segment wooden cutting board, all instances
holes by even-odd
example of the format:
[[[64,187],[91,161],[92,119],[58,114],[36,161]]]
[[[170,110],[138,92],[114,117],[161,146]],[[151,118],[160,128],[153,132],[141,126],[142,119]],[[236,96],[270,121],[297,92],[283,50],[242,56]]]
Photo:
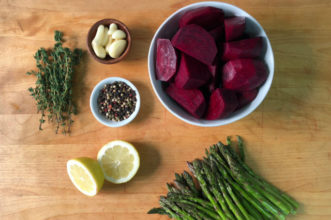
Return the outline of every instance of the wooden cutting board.
[[[280,188],[295,197],[302,204],[297,216],[290,219],[311,220],[331,220],[331,75],[330,71],[331,55],[331,3],[325,0],[273,0],[227,1],[244,9],[258,20],[265,29],[271,41],[275,56],[275,77],[271,90],[262,105],[251,115],[233,124],[214,128],[202,128],[189,125],[172,116],[161,104],[153,92],[148,76],[147,59],[149,44],[156,29],[174,11],[195,1],[150,1],[146,0],[98,1],[7,0],[0,2],[0,186],[0,220],[29,219],[68,220],[85,219],[166,219],[166,217],[145,215],[149,209],[158,205],[158,196],[166,192],[165,183],[172,181],[174,172],[180,172],[186,169],[186,161],[202,156],[204,148],[220,140],[224,141],[227,135],[241,135],[246,139],[248,163],[261,174]],[[124,22],[132,31],[133,43],[129,56],[123,62],[113,65],[103,65],[86,56],[75,78],[75,95],[79,110],[74,122],[71,136],[56,135],[52,126],[47,123],[43,131],[38,131],[38,116],[34,101],[26,90],[34,84],[35,78],[24,73],[35,68],[33,56],[38,47],[52,47],[54,29],[63,31],[69,45],[86,49],[85,39],[90,25],[103,18],[115,18]],[[71,183],[66,172],[66,160],[84,155],[95,159],[99,148],[112,139],[122,139],[134,143],[141,156],[141,166],[137,175],[131,182],[121,185],[106,184],[99,195],[93,198],[86,197],[77,191]],[[89,96],[96,83],[109,76],[119,76],[131,80],[140,91],[142,102],[141,111],[133,124],[120,128],[108,128],[98,123],[89,111]]]

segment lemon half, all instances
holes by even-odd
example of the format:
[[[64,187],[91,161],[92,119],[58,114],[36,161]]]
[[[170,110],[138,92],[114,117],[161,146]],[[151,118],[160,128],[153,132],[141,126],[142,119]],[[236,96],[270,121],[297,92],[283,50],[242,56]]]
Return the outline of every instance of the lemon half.
[[[97,194],[100,190],[102,187],[104,183],[104,176],[101,169],[99,164],[98,161],[86,157],[82,157],[80,158],[72,159],[67,162],[67,171],[71,181],[79,191],[88,196],[93,196]]]
[[[127,182],[133,178],[137,172],[139,168],[140,164],[140,160],[139,155],[137,151],[134,146],[127,142],[119,140],[115,140],[108,143],[101,148],[98,154],[98,161],[104,174],[105,179],[113,183],[118,184]]]

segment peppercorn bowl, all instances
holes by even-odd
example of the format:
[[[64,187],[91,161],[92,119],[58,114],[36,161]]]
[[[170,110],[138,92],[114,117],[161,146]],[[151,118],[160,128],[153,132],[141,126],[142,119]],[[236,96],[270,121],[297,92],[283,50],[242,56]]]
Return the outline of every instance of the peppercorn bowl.
[[[137,115],[139,111],[140,107],[140,96],[137,88],[129,81],[123,78],[117,77],[109,77],[99,82],[94,88],[91,94],[90,99],[90,108],[93,115],[97,120],[97,121],[106,126],[111,127],[120,127],[125,125],[131,122]]]

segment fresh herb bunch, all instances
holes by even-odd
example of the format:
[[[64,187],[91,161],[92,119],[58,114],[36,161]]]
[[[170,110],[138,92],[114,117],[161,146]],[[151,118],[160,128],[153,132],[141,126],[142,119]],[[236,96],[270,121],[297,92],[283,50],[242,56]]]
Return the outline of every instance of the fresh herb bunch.
[[[29,75],[35,75],[37,78],[36,83],[36,87],[28,89],[36,101],[38,112],[41,112],[40,124],[39,129],[42,130],[42,124],[45,123],[45,117],[47,116],[49,121],[56,123],[56,134],[62,125],[62,133],[69,133],[71,125],[73,122],[72,115],[77,113],[76,108],[72,100],[72,80],[74,72],[74,67],[78,65],[82,56],[82,49],[74,49],[72,52],[69,48],[63,47],[63,33],[59,31],[55,31],[55,43],[54,48],[47,50],[44,48],[40,48],[36,53],[34,57],[36,61],[37,71],[31,71],[26,73]]]

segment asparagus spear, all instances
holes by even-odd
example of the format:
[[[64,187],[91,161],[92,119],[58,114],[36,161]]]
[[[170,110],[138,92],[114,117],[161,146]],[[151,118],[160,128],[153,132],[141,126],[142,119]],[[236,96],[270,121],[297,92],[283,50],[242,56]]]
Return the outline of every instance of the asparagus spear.
[[[287,215],[291,212],[291,213],[295,212],[295,207],[294,207],[287,201],[277,193],[270,187],[266,187],[266,185],[262,185],[257,179],[247,175],[243,167],[242,168],[242,164],[244,164],[231,149],[231,147],[227,147],[219,143],[218,146],[219,144],[220,151],[230,154],[228,155],[232,156],[233,161],[228,163],[232,165],[232,171],[234,168],[233,166],[237,166],[236,170],[239,171],[241,170],[243,176],[244,174],[246,179],[252,183],[252,185],[256,187],[258,191],[277,206],[283,213]],[[242,145],[242,140],[238,135],[238,140]],[[229,157],[226,158],[229,159]]]
[[[246,176],[252,183],[254,185],[261,188],[259,191],[265,196],[279,207],[283,213],[287,215],[288,215],[290,211],[292,214],[296,214],[295,208],[296,210],[296,206],[294,205],[289,201],[285,198],[287,195],[284,197],[280,192],[277,188],[273,186],[269,186],[266,184],[264,184],[257,178],[252,175],[248,175],[250,174],[248,173],[255,174],[243,161],[242,159],[238,157],[236,153],[233,150],[230,145],[226,147],[220,143],[219,144],[219,148],[221,147],[225,147],[228,151],[228,152],[233,158],[237,163],[238,166],[242,169]],[[244,155],[243,148],[243,142],[240,136],[237,136],[238,140],[239,147],[242,151],[242,155]],[[245,168],[245,167],[252,171],[248,172]]]
[[[229,178],[225,168],[223,165],[217,163],[217,161],[212,158],[212,162],[216,164],[217,164],[217,170],[213,170],[213,172],[216,176],[217,179],[221,179],[221,176],[233,186],[238,192],[239,193],[246,199],[261,213],[267,218],[269,219],[273,218],[271,214],[267,211],[265,210],[260,201],[249,195],[240,185],[230,178]]]
[[[201,172],[201,165],[199,160],[194,160],[193,163],[194,164],[188,163],[188,165],[193,171],[193,173],[198,180],[200,184],[201,188],[203,192],[207,197],[212,204],[214,208],[221,218],[221,219],[226,220],[226,217],[216,201],[215,201],[214,197],[210,194],[207,184]]]
[[[222,195],[221,191],[218,186],[217,181],[215,177],[210,170],[208,166],[204,163],[202,163],[202,164],[204,171],[205,174],[210,184],[210,187],[212,192],[217,199],[222,209],[227,217],[227,218],[231,219],[235,219],[234,218],[229,209],[226,203],[227,201],[224,194]],[[242,219],[240,215],[238,213],[239,217],[238,219]]]
[[[287,203],[291,208],[291,213],[294,214],[297,212],[295,211],[298,207],[299,206],[298,202],[288,195],[286,193],[282,192],[277,188],[268,182],[258,175],[246,164],[236,155],[230,147],[230,152],[232,155],[232,156],[243,168],[255,181],[257,183],[264,186],[264,188],[270,192],[272,191],[274,194],[275,195],[279,195],[278,198],[284,202],[282,203]],[[240,136],[238,136],[238,143],[243,145],[243,144],[242,140]]]
[[[195,184],[191,175],[186,171],[184,171],[182,175],[186,183],[190,189],[193,194],[197,196],[201,195],[200,194],[200,192],[197,188]]]
[[[235,194],[241,199],[241,200],[243,204],[243,205],[252,217],[251,218],[251,219],[258,220],[262,220],[263,218],[260,213],[259,213],[257,209],[256,209],[244,198],[238,193]]]
[[[177,220],[184,220],[179,216],[181,215],[179,215],[173,211],[172,210],[170,207],[171,206],[169,206],[161,200],[159,202],[161,206],[171,217],[172,218],[176,219]]]
[[[183,194],[187,195],[191,195],[193,194],[188,187],[181,182],[180,182],[176,180],[174,180],[174,183],[178,190],[179,189]]]
[[[168,215],[169,217],[173,217],[172,216],[168,214],[170,213],[168,213],[161,207],[156,207],[158,208],[153,208],[150,210],[149,210],[147,214],[155,214],[164,215]]]
[[[231,186],[226,182],[224,182],[226,188],[232,199],[235,203],[241,212],[245,217],[245,218],[249,220],[250,218],[249,214],[248,213],[244,207],[236,196],[232,190]]]
[[[194,219],[190,214],[185,211],[184,211],[180,208],[173,202],[168,200],[166,197],[162,196],[160,198],[160,203],[161,201],[164,205],[165,204],[173,209],[176,213],[180,215],[185,219],[190,220],[194,220]],[[161,205],[162,207],[162,204]]]
[[[271,202],[268,200],[262,195],[260,190],[249,183],[245,177],[241,174],[241,170],[240,169],[237,165],[235,160],[231,157],[231,155],[226,147],[220,143],[218,143],[219,148],[223,156],[227,161],[230,167],[232,172],[235,176],[236,178],[245,189],[247,191],[254,197],[261,202],[261,204],[277,218],[281,220],[284,220],[285,218],[284,214],[280,211],[279,210],[278,208],[283,209],[287,209],[287,207],[283,204],[275,200],[272,202],[278,202],[277,207]],[[271,198],[273,197],[268,197]]]
[[[180,200],[180,199],[184,200],[188,200],[189,201],[194,202],[213,211],[214,211],[213,205],[209,202],[200,198],[191,196],[190,195],[186,195],[175,193],[168,193],[168,197],[174,198]]]
[[[181,203],[191,205],[193,206],[201,212],[208,216],[218,220],[221,219],[215,211],[201,206],[189,201],[185,200],[178,200],[178,203]]]
[[[184,203],[181,203],[177,202],[177,203],[180,208],[188,213],[197,220],[204,220],[198,215],[199,211],[194,207],[196,206],[190,206]]]
[[[242,138],[239,136],[237,136],[238,145],[240,156],[241,161],[245,162],[243,161],[245,161],[245,157],[244,146]]]

